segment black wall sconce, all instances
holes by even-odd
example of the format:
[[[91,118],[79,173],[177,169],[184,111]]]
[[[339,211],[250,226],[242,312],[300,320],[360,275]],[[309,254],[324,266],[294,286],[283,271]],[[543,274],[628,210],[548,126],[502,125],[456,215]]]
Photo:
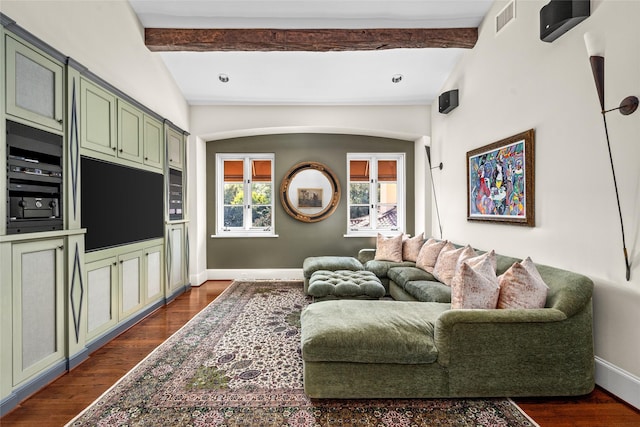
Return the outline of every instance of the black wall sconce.
[[[606,118],[607,113],[618,110],[623,115],[629,115],[637,110],[639,102],[638,97],[634,96],[628,96],[624,98],[618,107],[609,110],[605,110],[604,91],[604,49],[599,40],[595,38],[592,34],[586,33],[584,37],[590,61],[596,88],[600,103],[607,145],[611,167],[616,198],[620,222],[622,237],[623,251],[625,260],[626,272],[626,280],[630,281],[630,265],[626,246],[624,229],[614,165],[611,150]]]
[[[548,4],[541,8],[540,13],[540,40],[547,42],[552,42],[567,32],[585,19],[590,16],[590,0],[551,0]]]

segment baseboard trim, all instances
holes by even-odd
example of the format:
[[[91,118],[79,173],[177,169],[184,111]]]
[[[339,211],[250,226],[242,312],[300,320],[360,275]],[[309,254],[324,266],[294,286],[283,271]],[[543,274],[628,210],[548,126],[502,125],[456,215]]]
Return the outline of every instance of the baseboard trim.
[[[294,268],[292,269],[211,269],[207,270],[207,280],[251,280],[270,279],[293,280],[303,280],[302,268]]]
[[[190,275],[190,281],[192,285],[190,286],[197,286],[195,287],[202,285],[207,279],[208,281],[208,274],[207,270],[205,270],[199,273]]]
[[[67,372],[67,359],[62,360],[57,362],[49,368],[15,388],[9,396],[0,402],[0,416],[3,416],[18,406],[21,402],[29,397]]]
[[[595,380],[596,384],[623,400],[635,408],[640,409],[640,378],[596,356],[595,359]]]

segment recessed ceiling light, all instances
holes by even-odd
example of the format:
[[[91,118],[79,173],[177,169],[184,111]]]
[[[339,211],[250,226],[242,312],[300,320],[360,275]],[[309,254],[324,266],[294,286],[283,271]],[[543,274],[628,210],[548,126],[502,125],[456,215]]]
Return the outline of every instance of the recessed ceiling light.
[[[392,82],[395,83],[399,83],[403,78],[402,74],[396,74],[392,76]]]
[[[218,77],[221,82],[226,83],[229,81],[229,76],[225,74],[219,74],[219,76]]]

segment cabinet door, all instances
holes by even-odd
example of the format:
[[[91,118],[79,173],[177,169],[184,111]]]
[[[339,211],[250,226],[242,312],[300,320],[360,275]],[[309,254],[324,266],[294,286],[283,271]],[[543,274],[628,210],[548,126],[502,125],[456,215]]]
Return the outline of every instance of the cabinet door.
[[[13,325],[13,386],[17,385],[31,376],[40,372],[63,359],[65,355],[64,331],[65,329],[64,242],[63,238],[16,244],[12,246]]]
[[[114,256],[86,264],[87,278],[87,339],[91,339],[106,331],[118,323],[117,313],[117,260]]]
[[[141,264],[142,254],[140,250],[130,253],[118,256],[119,270],[119,280],[120,308],[119,321],[133,313],[142,306],[141,277]]]
[[[182,224],[177,224],[169,227],[168,232],[168,267],[169,291],[173,291],[179,288],[185,284],[184,276],[185,268],[184,255],[185,257],[184,244],[184,228]]]
[[[81,79],[80,87],[81,93],[81,146],[95,151],[114,156],[116,151],[116,97],[112,94],[87,80]]]
[[[144,116],[144,162],[146,165],[162,169],[164,156],[163,131],[163,125],[158,121],[148,116]]]
[[[121,100],[118,100],[118,157],[142,163],[143,158],[143,154],[142,150],[143,146],[143,114],[140,110]]]
[[[58,131],[63,131],[63,65],[7,35],[6,40],[6,113],[21,118]]]
[[[156,246],[156,247],[145,249],[145,257],[146,287],[146,301],[151,302],[156,300],[163,296],[164,283],[163,278],[163,246]]]
[[[169,129],[167,139],[168,148],[167,146],[169,167],[172,168],[181,170],[183,167],[184,160],[183,162],[183,136],[179,133],[173,130],[174,129]]]

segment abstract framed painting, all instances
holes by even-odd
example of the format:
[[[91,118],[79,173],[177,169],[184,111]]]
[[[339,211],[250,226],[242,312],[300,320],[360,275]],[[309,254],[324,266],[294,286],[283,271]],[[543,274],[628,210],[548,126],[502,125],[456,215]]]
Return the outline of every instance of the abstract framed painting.
[[[535,223],[534,149],[535,141],[535,131],[531,129],[518,134],[467,152],[467,220],[472,221],[492,221],[534,227]]]

